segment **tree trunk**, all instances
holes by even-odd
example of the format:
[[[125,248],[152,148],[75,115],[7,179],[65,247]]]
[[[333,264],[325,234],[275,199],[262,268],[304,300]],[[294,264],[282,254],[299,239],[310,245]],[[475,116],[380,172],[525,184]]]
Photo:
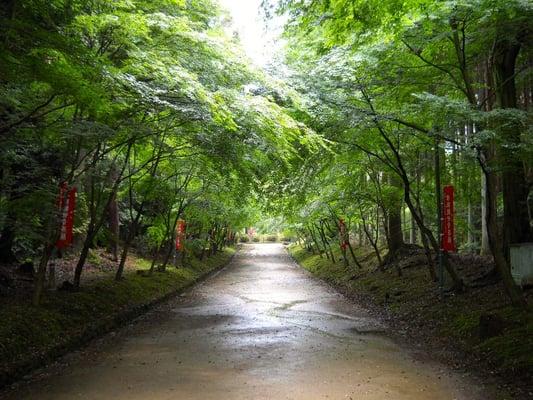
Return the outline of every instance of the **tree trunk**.
[[[523,308],[527,307],[527,303],[520,288],[516,285],[510,271],[510,266],[505,256],[504,248],[501,244],[502,242],[498,227],[496,202],[491,199],[492,194],[496,192],[496,178],[495,174],[484,167],[484,172],[486,176],[487,185],[486,194],[489,206],[487,210],[487,226],[490,245],[494,258],[496,268],[504,284],[505,289],[511,300],[512,304],[518,307]]]
[[[87,236],[84,242],[75,270],[73,283],[75,288],[79,288],[80,287],[82,271],[84,266],[91,246],[94,238],[93,228],[91,226],[87,232]]]
[[[417,229],[416,222],[410,213],[410,236],[409,240],[411,244],[417,244],[418,240],[417,239]]]
[[[311,237],[317,249],[318,255],[319,253],[320,258],[323,258],[322,251],[320,247],[319,243],[314,232],[314,228],[312,227],[308,227]]]
[[[437,251],[439,263],[439,282],[440,290],[442,291],[444,287],[444,283],[445,279],[444,274],[444,266],[447,265],[447,256],[446,252],[442,250],[442,237],[443,233],[442,218],[443,214],[442,193],[441,174],[442,168],[440,153],[440,141],[437,137],[435,140],[434,149],[435,175],[435,195],[437,215],[437,236],[439,243],[439,248]]]
[[[466,175],[466,182],[467,186],[466,190],[467,194],[467,232],[466,239],[468,247],[469,252],[473,252],[474,245],[477,241],[476,228],[474,222],[474,208],[472,195],[473,191],[473,174],[471,170],[472,169],[468,169]],[[463,146],[468,145],[473,141],[474,131],[474,125],[472,122],[468,122],[465,126],[465,136],[461,143]],[[462,162],[468,162],[464,155],[460,158]]]
[[[169,261],[172,254],[175,250],[175,244],[174,240],[170,240],[170,246],[169,246],[162,264],[162,269],[164,270],[168,264]],[[180,205],[180,208],[177,213],[172,226],[169,232],[167,233],[171,236],[170,239],[174,238],[173,237],[173,233],[176,232],[176,229],[178,221],[181,216],[182,211]]]
[[[55,244],[50,244],[50,243],[46,245],[40,260],[36,275],[36,277],[34,289],[32,303],[35,306],[39,306],[40,302],[44,288],[46,276],[46,271],[48,263],[53,251]]]
[[[436,282],[436,276],[435,267],[432,256],[431,257],[430,246],[437,254],[440,246],[432,233],[424,223],[421,216],[416,209],[412,201],[410,191],[410,186],[407,177],[404,178],[404,200],[408,207],[418,226],[420,232],[428,263],[428,269],[432,280]],[[448,263],[447,269],[454,282],[457,291],[463,290],[463,282],[458,276],[453,268]]]
[[[122,277],[125,265],[131,244],[135,236],[137,225],[138,225],[142,215],[144,206],[145,205],[144,200],[140,206],[139,210],[135,218],[135,220],[131,222],[127,237],[123,247],[123,250],[121,255],[120,262],[115,275],[115,280],[119,281]]]
[[[521,143],[521,126],[507,119],[501,121],[500,133],[504,144],[498,150],[499,162],[503,168],[502,183],[504,210],[504,223],[503,242],[505,259],[509,262],[509,245],[533,241],[529,218],[527,201],[529,193],[529,188],[527,184],[524,165],[517,150]],[[520,41],[513,42],[505,35],[501,35],[496,41],[493,49],[492,60],[492,74],[494,82],[497,104],[501,109],[517,109],[515,78],[516,61],[521,47]]]
[[[366,237],[370,244],[374,250],[375,253],[378,260],[378,268],[383,271],[383,260],[380,253],[379,248],[377,244],[377,239],[374,239],[374,238],[368,227],[366,220],[364,216],[364,212],[362,209],[360,210],[362,221],[362,227]]]
[[[405,245],[405,242],[409,241],[410,237],[409,227],[407,221],[407,216],[406,207],[403,206],[403,203],[401,208],[402,210],[401,220],[403,236],[403,241]]]
[[[393,166],[395,171],[402,180],[404,188],[404,201],[409,208],[417,223],[421,232],[422,237],[426,236],[434,250],[437,253],[440,247],[431,230],[426,227],[416,209],[411,199],[411,184],[398,149],[388,136],[378,120],[376,120],[375,124],[381,136],[385,141],[392,152],[396,162]],[[464,290],[464,283],[450,264],[446,262],[446,269],[454,282],[454,290],[459,292]],[[366,93],[362,89],[362,93],[370,108],[373,113],[376,113],[371,100]]]
[[[401,196],[397,198],[395,195],[387,209],[387,214],[388,248],[389,252],[387,259],[393,258],[397,251],[405,245],[403,238],[402,223],[401,213],[402,209],[402,203]],[[397,176],[389,175],[388,180],[389,185],[395,188],[400,192],[402,187],[400,182]]]
[[[349,267],[349,261],[347,255],[347,250],[346,248],[342,248],[341,251],[342,256],[344,265],[345,267]]]
[[[9,264],[16,262],[16,258],[13,249],[12,251],[15,238],[15,233],[11,226],[9,222],[6,223],[9,224],[5,226],[0,234],[0,262],[4,263]]]
[[[113,183],[111,190],[104,205],[101,213],[97,218],[97,211],[98,205],[95,199],[95,187],[94,176],[91,174],[90,185],[90,220],[86,238],[77,264],[75,269],[74,282],[74,287],[79,289],[81,276],[89,250],[92,245],[95,238],[104,223],[112,200],[116,195],[123,175],[129,160],[133,143],[132,141],[128,143],[124,161],[120,171],[116,175],[117,179]]]
[[[347,244],[351,254],[352,258],[354,262],[360,270],[361,269],[363,268],[361,264],[357,258],[354,251],[352,246],[349,240],[348,240]]]
[[[470,252],[475,241],[474,236],[473,212],[473,209],[471,199],[468,199],[467,210],[467,241],[468,247]]]
[[[119,214],[117,198],[116,192],[112,197],[109,207],[108,211],[109,223],[109,230],[110,234],[109,241],[109,252],[111,253],[113,261],[118,261],[119,232],[119,224],[120,226],[119,218]]]
[[[488,220],[487,215],[487,211],[489,207],[497,208],[493,205],[489,205],[487,201],[487,195],[486,197],[487,189],[487,183],[485,174],[482,170],[481,187],[481,241],[480,254],[484,256],[490,255],[491,253],[487,223]]]
[[[324,231],[323,224],[324,223],[320,222],[318,228],[320,235],[324,245],[324,247],[326,250],[326,255],[328,255],[328,249],[329,251],[329,257],[333,263],[336,263],[335,258],[332,250],[328,242]]]

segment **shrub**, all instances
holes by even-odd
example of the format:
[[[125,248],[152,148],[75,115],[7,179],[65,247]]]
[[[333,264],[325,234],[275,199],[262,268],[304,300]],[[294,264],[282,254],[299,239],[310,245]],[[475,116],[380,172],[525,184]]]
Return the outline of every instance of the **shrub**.
[[[247,236],[241,236],[239,240],[242,243],[248,243],[249,241],[249,237]]]
[[[190,252],[198,259],[201,257],[205,241],[197,238],[193,239],[190,239],[186,241],[185,242],[185,248]]]
[[[278,239],[277,235],[268,235],[266,239],[269,242],[277,242]]]
[[[87,262],[92,265],[97,267],[101,266],[102,262],[101,258],[95,250],[91,249],[90,248],[87,258]]]

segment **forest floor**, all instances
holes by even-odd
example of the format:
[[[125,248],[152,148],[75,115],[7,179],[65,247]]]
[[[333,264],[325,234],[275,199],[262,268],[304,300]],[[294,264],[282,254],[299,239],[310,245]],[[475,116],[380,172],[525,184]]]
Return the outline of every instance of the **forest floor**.
[[[399,340],[426,349],[436,358],[459,370],[477,371],[478,375],[496,385],[505,394],[504,398],[521,399],[533,399],[533,312],[529,311],[519,311],[511,307],[500,282],[487,274],[493,268],[489,259],[473,255],[453,255],[450,260],[470,288],[464,293],[458,294],[448,292],[442,297],[436,284],[430,282],[426,258],[420,248],[410,247],[394,262],[386,267],[384,271],[378,271],[376,257],[369,250],[358,255],[364,267],[344,266],[338,251],[336,262],[332,262],[324,256],[315,255],[298,245],[293,245],[290,249],[291,256],[303,267],[367,307],[394,328],[393,333]],[[533,289],[526,291],[529,303],[533,305]],[[399,268],[403,272],[401,277],[398,273]]]
[[[117,264],[103,251],[93,251],[87,263],[82,280],[82,287],[79,291],[61,290],[47,292],[40,307],[32,307],[31,302],[32,277],[30,270],[25,267],[16,269],[11,266],[0,266],[0,274],[4,280],[0,296],[0,387],[25,376],[30,371],[87,342],[91,339],[114,329],[121,324],[134,318],[153,306],[188,287],[213,271],[227,264],[234,253],[234,249],[228,249],[202,261],[191,258],[184,267],[176,268],[169,266],[165,272],[157,272],[150,276],[136,272],[149,269],[151,262],[135,255],[131,255],[125,269],[124,279],[118,283],[113,279]],[[70,278],[77,258],[73,255],[57,261],[56,276],[59,284]]]

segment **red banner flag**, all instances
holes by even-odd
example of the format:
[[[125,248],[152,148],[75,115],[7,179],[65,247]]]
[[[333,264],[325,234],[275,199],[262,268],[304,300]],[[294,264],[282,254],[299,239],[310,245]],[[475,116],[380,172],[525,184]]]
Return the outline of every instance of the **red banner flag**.
[[[339,219],[339,228],[340,242],[340,246],[343,251],[348,247],[348,242],[346,232],[346,225],[344,220],[343,219]]]
[[[176,231],[176,238],[175,247],[177,251],[179,251],[183,250],[183,243],[185,238],[186,226],[186,222],[182,220],[179,220],[177,224]]]
[[[61,219],[61,228],[59,240],[56,243],[56,247],[60,249],[68,247],[73,242],[73,233],[74,215],[76,203],[76,195],[77,189],[73,187],[69,189],[66,184],[62,184],[60,190],[60,195],[58,203],[59,208],[62,214]]]
[[[443,205],[442,214],[442,227],[441,246],[441,250],[446,251],[455,252],[454,231],[454,186],[445,186],[444,189]]]

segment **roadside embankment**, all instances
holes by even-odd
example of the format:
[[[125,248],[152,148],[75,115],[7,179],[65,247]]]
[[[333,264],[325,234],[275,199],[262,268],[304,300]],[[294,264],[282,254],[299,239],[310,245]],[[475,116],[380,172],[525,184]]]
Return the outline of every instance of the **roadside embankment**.
[[[30,295],[26,301],[3,299],[0,312],[0,388],[73,349],[78,348],[92,339],[112,330],[142,314],[155,305],[179,293],[227,264],[235,253],[234,249],[229,248],[201,261],[192,258],[185,267],[176,268],[169,266],[165,272],[156,272],[151,275],[138,273],[134,270],[128,271],[122,281],[115,281],[112,273],[95,280],[75,292],[67,291],[48,292],[40,307],[31,306]],[[135,259],[137,270],[147,270],[151,264],[146,260]]]
[[[448,291],[442,299],[436,284],[429,280],[426,260],[421,252],[414,251],[389,265],[383,270],[378,270],[375,258],[369,251],[358,254],[363,266],[362,270],[353,265],[346,267],[337,253],[336,263],[321,255],[315,254],[298,245],[294,245],[289,248],[290,255],[303,267],[319,278],[328,282],[348,296],[354,298],[387,321],[395,335],[417,347],[424,347],[434,356],[457,368],[477,372],[486,377],[496,377],[497,384],[510,393],[508,398],[533,399],[533,315],[531,310],[518,310],[511,307],[499,280],[483,280],[491,266],[475,256],[454,256],[451,261],[469,286],[465,293],[456,294]],[[533,303],[533,289],[527,293],[529,304]]]

